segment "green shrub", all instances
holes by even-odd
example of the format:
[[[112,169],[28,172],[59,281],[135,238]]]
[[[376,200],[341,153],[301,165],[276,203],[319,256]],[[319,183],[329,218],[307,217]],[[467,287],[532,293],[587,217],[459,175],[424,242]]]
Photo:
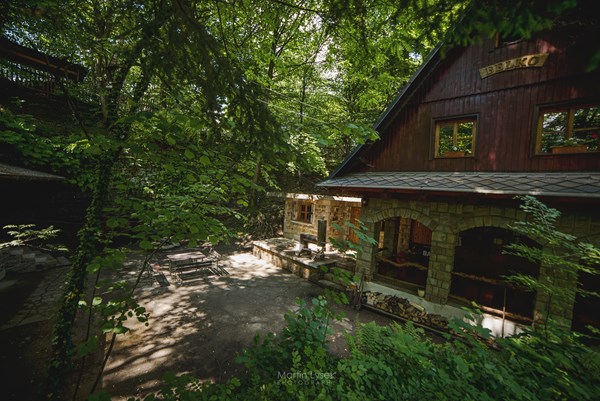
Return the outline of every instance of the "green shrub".
[[[373,323],[361,325],[353,336],[348,336],[350,356],[337,360],[325,350],[328,313],[320,309],[328,307],[323,300],[315,300],[312,309],[302,304],[299,312],[287,315],[288,326],[280,337],[271,334],[261,341],[257,338],[254,345],[237,359],[249,369],[250,374],[242,380],[235,378],[223,384],[203,384],[189,377],[168,376],[167,384],[160,394],[146,399],[180,400],[444,400],[595,400],[600,392],[600,355],[592,349],[578,342],[576,337],[559,332],[550,343],[541,333],[531,332],[505,339],[489,340],[481,327],[467,330],[461,339],[455,338],[443,343],[436,343],[427,338],[423,330],[414,327],[409,323],[403,327],[396,323],[381,327]],[[455,328],[459,331],[463,324],[457,322]]]

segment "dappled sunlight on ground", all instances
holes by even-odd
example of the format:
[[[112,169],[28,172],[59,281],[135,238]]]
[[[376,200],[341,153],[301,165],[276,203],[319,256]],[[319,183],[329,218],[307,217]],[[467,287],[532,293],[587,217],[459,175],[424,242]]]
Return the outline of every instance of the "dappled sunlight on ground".
[[[222,381],[243,372],[243,367],[235,363],[235,356],[251,344],[257,332],[262,336],[269,332],[278,332],[285,326],[284,315],[288,310],[297,310],[296,297],[308,301],[322,293],[321,288],[255,257],[249,253],[238,253],[222,259],[218,264],[230,274],[218,276],[208,276],[188,282],[178,284],[167,271],[165,277],[170,285],[165,287],[146,286],[138,291],[138,302],[150,312],[150,326],[146,327],[141,323],[130,323],[131,332],[119,338],[109,361],[103,380],[104,388],[116,399],[125,399],[129,396],[141,396],[157,390],[165,372],[188,373],[205,380]],[[356,312],[350,308],[343,308],[348,316],[341,321],[331,325],[338,331],[351,330],[355,320],[367,321],[376,320],[385,323],[387,319],[367,311]],[[338,354],[345,354],[345,342],[341,333],[336,333],[330,348]]]

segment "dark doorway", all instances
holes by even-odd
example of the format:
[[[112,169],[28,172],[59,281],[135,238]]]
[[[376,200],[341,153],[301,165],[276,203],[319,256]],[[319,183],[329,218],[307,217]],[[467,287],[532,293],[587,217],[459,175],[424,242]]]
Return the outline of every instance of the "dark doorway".
[[[587,326],[591,326],[600,330],[600,299],[598,296],[577,292],[573,313],[572,330],[586,334],[592,334]],[[595,274],[580,272],[578,279],[578,287],[585,292],[593,292],[600,295],[600,274]],[[596,338],[594,344],[600,343]],[[596,269],[600,269],[600,266],[596,266]]]
[[[539,273],[539,265],[522,258],[504,253],[505,246],[512,243],[521,243],[531,247],[540,247],[536,242],[505,229],[492,227],[480,227],[461,232],[455,250],[454,267],[450,295],[455,299],[469,303],[473,301],[482,306],[485,312],[499,315],[503,315],[513,320],[530,322],[533,316],[535,294],[517,287],[506,281],[506,276],[516,273],[520,273],[537,277]]]
[[[382,250],[377,258],[377,274],[380,279],[391,279],[402,285],[412,288],[424,289],[426,285],[431,247],[432,231],[427,227],[416,220],[401,218],[384,220],[379,240]]]

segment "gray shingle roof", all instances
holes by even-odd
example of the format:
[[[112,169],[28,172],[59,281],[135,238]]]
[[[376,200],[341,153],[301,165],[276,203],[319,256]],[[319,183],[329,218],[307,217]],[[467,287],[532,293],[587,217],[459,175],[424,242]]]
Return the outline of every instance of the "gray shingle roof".
[[[39,180],[65,180],[65,178],[61,176],[50,174],[43,172],[37,171],[15,166],[0,163],[0,179],[16,179]]]
[[[436,192],[452,192],[490,194],[553,196],[570,197],[600,198],[600,172],[369,172],[351,174],[339,177],[331,178],[316,185],[323,188],[351,189],[356,190],[361,189],[402,190]]]

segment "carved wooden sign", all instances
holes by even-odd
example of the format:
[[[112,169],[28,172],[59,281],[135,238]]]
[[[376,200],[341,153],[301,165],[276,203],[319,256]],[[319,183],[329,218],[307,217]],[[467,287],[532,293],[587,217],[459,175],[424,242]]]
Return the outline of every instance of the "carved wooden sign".
[[[528,55],[504,61],[487,66],[479,69],[480,74],[482,79],[498,73],[515,69],[534,67],[542,67],[544,64],[549,54],[547,53],[538,54]]]

